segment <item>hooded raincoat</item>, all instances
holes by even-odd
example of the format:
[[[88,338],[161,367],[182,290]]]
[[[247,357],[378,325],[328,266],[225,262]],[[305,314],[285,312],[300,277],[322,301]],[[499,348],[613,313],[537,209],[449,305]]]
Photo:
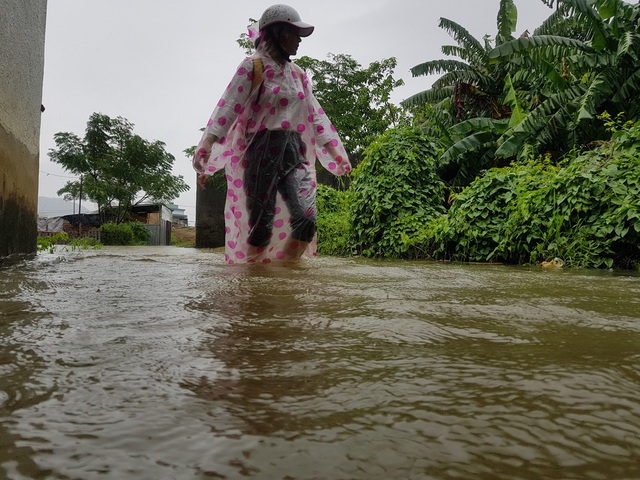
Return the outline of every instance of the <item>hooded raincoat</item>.
[[[209,156],[199,161],[194,156],[194,169],[211,175],[224,169],[228,187],[225,208],[225,257],[228,264],[249,263],[267,263],[288,258],[287,249],[297,249],[300,242],[310,242],[305,255],[316,255],[316,157],[331,174],[340,175],[348,173],[351,167],[339,135],[313,94],[310,78],[292,61],[281,65],[274,61],[261,43],[254,57],[260,57],[263,66],[262,83],[253,90],[254,65],[252,57],[246,58],[238,67],[232,79],[209,119],[203,138],[208,134],[216,135],[220,139],[213,147]],[[329,143],[340,153],[334,159],[324,147]]]

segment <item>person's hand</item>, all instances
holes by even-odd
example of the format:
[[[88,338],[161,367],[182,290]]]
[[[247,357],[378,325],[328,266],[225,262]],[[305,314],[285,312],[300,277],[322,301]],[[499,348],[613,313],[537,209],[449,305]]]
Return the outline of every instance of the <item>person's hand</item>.
[[[208,160],[210,153],[210,148],[208,151],[205,147],[201,147],[197,149],[192,160],[192,164],[195,170],[201,173],[204,171],[204,165]]]
[[[208,176],[206,173],[202,172],[203,173],[200,173],[197,179],[197,184],[199,189],[203,191],[206,190],[206,184],[208,180]]]

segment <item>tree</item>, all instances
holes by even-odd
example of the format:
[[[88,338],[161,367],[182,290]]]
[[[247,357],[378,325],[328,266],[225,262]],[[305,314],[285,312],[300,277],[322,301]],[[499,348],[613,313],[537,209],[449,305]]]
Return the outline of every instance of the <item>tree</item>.
[[[329,54],[326,60],[318,60],[308,57],[301,57],[296,63],[307,71],[312,80],[315,95],[342,136],[348,154],[355,164],[365,148],[378,136],[390,128],[397,126],[401,118],[401,109],[390,102],[390,95],[396,87],[403,85],[403,80],[396,80],[393,76],[397,63],[396,57],[373,62],[366,69],[348,54]]]
[[[595,119],[605,112],[615,116],[623,112],[630,119],[636,119],[640,113],[640,36],[638,25],[640,18],[640,4],[632,5],[621,0],[557,0],[556,10],[530,38],[514,40],[501,45],[489,54],[492,60],[499,63],[508,57],[514,68],[514,98],[523,98],[533,83],[539,93],[537,101],[532,103],[518,120],[513,122],[499,141],[498,156],[512,157],[523,151],[522,146],[526,143],[540,150],[565,153],[576,145],[583,146],[597,139],[606,140],[607,132]]]
[[[439,73],[443,74],[433,85],[431,89],[419,93],[405,100],[402,104],[406,107],[415,107],[428,103],[433,105],[432,114],[451,123],[442,130],[449,130],[451,147],[439,160],[439,170],[442,177],[452,185],[466,185],[484,168],[491,166],[495,149],[495,140],[500,132],[506,129],[512,110],[505,102],[504,89],[508,59],[501,62],[492,61],[490,54],[495,46],[511,41],[517,24],[517,11],[513,0],[501,0],[497,18],[497,32],[494,42],[487,35],[481,41],[473,37],[468,30],[450,19],[440,18],[439,26],[447,31],[458,44],[442,46],[442,52],[447,56],[458,58],[434,60],[417,65],[411,71],[414,76],[429,75]],[[457,128],[452,128],[455,122],[462,124]]]
[[[57,148],[50,150],[49,155],[52,161],[61,164],[67,172],[80,176],[79,180],[69,182],[56,193],[68,199],[77,198],[88,199],[98,204],[101,214],[108,210],[118,224],[126,219],[131,206],[149,200],[169,202],[176,198],[180,193],[190,189],[181,176],[175,176],[170,173],[175,158],[165,151],[165,143],[158,141],[150,142],[133,133],[133,124],[121,117],[111,118],[105,114],[94,113],[89,117],[85,134],[82,139],[75,134],[67,132],[55,133],[54,138]]]

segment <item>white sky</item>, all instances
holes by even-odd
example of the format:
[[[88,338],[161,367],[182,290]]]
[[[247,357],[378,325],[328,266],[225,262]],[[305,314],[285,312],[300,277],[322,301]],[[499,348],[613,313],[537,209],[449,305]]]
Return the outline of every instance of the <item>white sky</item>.
[[[175,200],[187,212],[191,226],[195,221],[195,173],[182,151],[198,142],[204,125],[244,54],[235,41],[245,31],[249,18],[259,18],[264,9],[278,0],[246,0],[225,2],[216,0],[48,0],[43,100],[46,110],[42,116],[40,150],[40,196],[55,197],[57,190],[63,187],[69,174],[48,158],[48,151],[55,146],[52,135],[61,131],[73,132],[83,137],[88,117],[94,112],[123,117],[135,124],[134,132],[149,141],[160,140],[166,143],[166,150],[176,157],[172,174],[184,176],[191,189]],[[290,0],[304,21],[316,26],[315,34],[304,39],[298,54],[324,60],[328,53],[348,54],[364,66],[383,58],[396,57],[398,61],[395,78],[402,78],[406,84],[394,92],[394,104],[429,87],[436,78],[411,78],[410,68],[425,61],[444,58],[440,46],[456,43],[438,25],[439,18],[444,17],[459,23],[479,40],[486,34],[495,36],[499,0]],[[539,0],[515,0],[519,15],[517,34],[537,27],[553,12]]]

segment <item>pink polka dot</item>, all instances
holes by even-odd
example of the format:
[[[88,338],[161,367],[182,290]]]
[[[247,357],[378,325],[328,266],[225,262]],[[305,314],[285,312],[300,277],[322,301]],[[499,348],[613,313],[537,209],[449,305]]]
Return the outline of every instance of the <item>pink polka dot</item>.
[[[279,93],[281,89],[280,86],[276,86],[273,90],[274,95]]]
[[[237,209],[234,213],[234,215],[236,219],[240,219],[242,217],[242,213],[238,210]]]
[[[232,156],[231,160],[232,164],[237,164],[239,161],[240,160],[238,156]]]
[[[231,249],[235,249],[237,246],[237,242],[233,241],[228,241],[227,244]]]
[[[240,85],[238,88],[238,92],[241,93],[243,93],[244,89],[244,86]]]
[[[280,105],[283,107],[285,107],[287,106],[289,102],[288,99],[284,98],[283,97],[280,101]]]
[[[297,127],[297,131],[300,133],[304,132],[306,129],[305,125],[303,124],[299,124]]]
[[[240,67],[238,70],[237,74],[239,75],[243,75],[247,73],[247,71],[244,67]]]
[[[291,125],[290,124],[288,121],[283,121],[281,124],[282,128],[286,130],[290,128]]]
[[[276,115],[277,111],[276,107],[272,107],[270,111],[271,116],[272,115]]]
[[[218,123],[220,126],[224,126],[225,125],[227,121],[226,117],[223,116],[218,119]]]
[[[223,107],[226,103],[224,99],[220,99],[217,105],[219,107]]]
[[[325,113],[324,109],[322,108],[320,108],[318,112],[320,115],[324,115]]]
[[[308,217],[311,217],[315,215],[315,212],[313,208],[309,208],[305,211],[305,215]]]
[[[240,251],[236,251],[235,254],[236,258],[239,259],[243,259],[245,258],[245,254],[244,253]]]
[[[320,134],[324,133],[325,130],[323,126],[319,125],[317,128],[317,132]]]
[[[333,147],[337,147],[339,144],[338,140],[337,139],[333,139],[332,141],[331,139],[331,144]]]
[[[333,132],[337,132],[337,131],[334,125],[332,123],[330,127]]]
[[[242,105],[238,103],[238,104],[235,105],[234,110],[235,112],[239,114],[242,113],[243,107],[242,109]]]
[[[317,183],[315,181],[311,181],[310,184],[310,185],[312,188],[316,188],[317,187]]]
[[[351,171],[351,167],[348,165],[344,167],[345,172],[348,173]]]
[[[232,231],[230,229],[229,227],[225,227],[225,233],[228,234]]]
[[[263,259],[262,262],[264,264],[268,264],[272,263],[272,260],[267,258],[265,259]]]
[[[232,182],[233,180],[233,178],[229,175],[227,175],[225,176],[228,182]]]
[[[281,251],[280,251],[276,253],[276,257],[279,259],[281,259],[285,258],[285,254]]]
[[[280,240],[284,240],[287,236],[287,233],[283,232],[279,234],[279,238]]]
[[[339,155],[335,157],[335,159],[337,163],[342,163],[343,161],[343,157]]]
[[[258,112],[261,110],[261,106],[258,104],[254,104],[252,108],[253,111],[257,113]]]
[[[208,169],[209,172],[213,173],[217,171],[217,168],[213,166],[209,166]]]
[[[266,78],[270,80],[274,79],[275,73],[272,69],[268,69],[266,73]]]
[[[228,189],[227,196],[229,197],[233,197],[235,195],[235,191],[232,189]]]
[[[236,179],[233,183],[236,188],[242,188],[243,185],[243,181],[240,179]]]
[[[281,207],[276,207],[275,212],[276,215],[279,215],[280,214],[282,210]]]
[[[313,123],[314,119],[314,117],[311,113],[311,115],[309,115],[307,119],[309,123]]]
[[[207,122],[207,126],[211,126],[214,122],[214,120],[213,119],[209,119],[208,124]]]
[[[301,189],[300,192],[299,191],[301,197],[305,197],[308,196],[309,192],[307,189]]]
[[[305,100],[305,94],[303,92],[299,92],[298,95],[299,99],[303,100],[304,98]]]
[[[280,219],[274,222],[274,227],[276,228],[280,228],[284,226],[284,220]]]
[[[298,74],[297,74],[296,70],[292,70],[291,75],[292,73],[292,77],[297,79],[298,78]]]
[[[337,167],[336,163],[332,162],[330,162],[328,166],[330,170],[335,170]]]

